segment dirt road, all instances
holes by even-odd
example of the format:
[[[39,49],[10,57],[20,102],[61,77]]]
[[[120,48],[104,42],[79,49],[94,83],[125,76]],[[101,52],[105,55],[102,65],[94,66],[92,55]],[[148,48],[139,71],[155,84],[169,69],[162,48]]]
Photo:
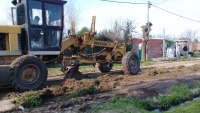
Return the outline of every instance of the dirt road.
[[[148,66],[141,66],[142,72],[134,76],[124,75],[121,69],[111,71],[111,72],[104,74],[98,72],[96,73],[83,73],[83,79],[79,80],[69,79],[65,81],[59,77],[55,78],[50,78],[46,85],[47,88],[43,88],[50,90],[54,98],[51,98],[47,101],[41,106],[37,108],[26,109],[24,112],[56,112],[60,111],[65,112],[76,112],[77,108],[80,112],[80,109],[84,109],[83,106],[89,103],[96,104],[101,104],[101,100],[108,99],[115,96],[126,95],[130,96],[134,98],[143,98],[152,97],[157,95],[161,93],[165,93],[168,91],[164,89],[166,89],[172,85],[179,83],[184,83],[192,85],[195,80],[200,80],[200,60],[194,60],[196,61],[173,62],[158,62],[154,65]],[[99,84],[95,86],[98,91],[98,94],[90,96],[87,96],[69,100],[66,99],[66,95],[69,95],[69,93],[78,91],[84,88],[89,88],[94,82],[98,80]],[[21,95],[21,94],[13,92],[9,87],[4,89],[0,89],[0,99],[3,100],[12,98]],[[57,81],[54,80],[57,79]]]

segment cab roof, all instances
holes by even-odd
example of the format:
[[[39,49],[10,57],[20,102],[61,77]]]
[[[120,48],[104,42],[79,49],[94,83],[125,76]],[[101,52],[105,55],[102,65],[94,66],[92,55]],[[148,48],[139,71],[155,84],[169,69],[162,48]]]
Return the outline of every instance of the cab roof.
[[[66,4],[67,2],[68,1],[60,0],[35,0],[35,1],[48,2],[62,4]],[[12,0],[12,2],[10,2],[14,5],[18,5],[17,4],[22,2],[23,1],[33,1],[31,0]]]

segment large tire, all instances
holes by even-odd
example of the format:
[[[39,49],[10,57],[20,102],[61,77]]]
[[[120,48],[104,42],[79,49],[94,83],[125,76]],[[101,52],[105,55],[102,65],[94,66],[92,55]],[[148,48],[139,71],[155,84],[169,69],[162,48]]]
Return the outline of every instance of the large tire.
[[[8,71],[8,80],[10,84],[14,89],[15,90],[21,92],[30,90],[34,90],[38,89],[46,83],[48,73],[47,68],[43,61],[39,58],[35,56],[31,55],[25,55],[17,58],[11,63],[10,68]]]
[[[128,52],[123,56],[122,61],[122,68],[125,74],[132,75],[136,75],[140,70],[140,62],[138,58],[137,54],[131,51],[129,52]]]
[[[99,70],[103,73],[108,72],[112,69],[113,65],[113,63],[107,64],[109,63],[99,63],[98,66]]]

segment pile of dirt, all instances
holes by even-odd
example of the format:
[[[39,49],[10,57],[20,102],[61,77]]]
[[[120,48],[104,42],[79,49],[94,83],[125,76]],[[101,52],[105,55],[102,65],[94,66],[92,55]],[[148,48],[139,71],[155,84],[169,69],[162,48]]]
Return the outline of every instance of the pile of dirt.
[[[98,82],[98,84],[94,86],[100,91],[103,92],[110,91],[118,89],[122,89],[125,87],[136,84],[139,84],[146,81],[157,80],[162,80],[171,78],[175,78],[185,76],[189,73],[198,72],[200,72],[200,65],[196,65],[192,66],[189,68],[182,65],[181,66],[166,68],[150,68],[146,70],[141,74],[129,76],[127,75],[122,75],[121,72],[117,74],[118,73],[113,74],[111,73],[103,75],[95,76],[94,76],[90,78],[84,78],[81,80],[72,79],[68,79],[62,83],[61,87],[65,87],[66,91],[66,93],[75,92],[80,90],[84,88],[86,89],[88,88],[96,82]]]
[[[44,88],[46,91],[50,93],[50,95],[57,96],[65,94],[68,94],[72,92],[76,92],[84,88],[86,89],[90,87],[90,86],[94,84],[98,91],[102,92],[106,92],[114,90],[119,90],[123,89],[132,85],[140,84],[146,81],[158,80],[171,79],[184,76],[188,76],[188,72],[189,74],[193,73],[200,72],[200,65],[194,65],[190,67],[186,67],[182,65],[177,67],[163,68],[151,68],[144,70],[144,72],[140,74],[136,75],[128,76],[130,75],[123,75],[120,70],[120,72],[111,72],[108,74],[106,74],[102,75],[102,72],[99,76],[92,74],[88,79],[88,75],[87,77],[84,76],[83,75],[81,80],[73,79],[68,79],[62,82],[49,83],[51,84],[50,87]],[[9,92],[7,93],[2,95],[3,98],[11,98],[16,97],[21,94],[19,94],[15,92]],[[97,82],[98,84],[94,83]]]
[[[123,75],[123,71],[116,71],[110,72],[106,74],[100,73],[102,74],[96,74],[92,73],[91,75],[89,74],[86,76],[81,76],[82,80],[72,79],[62,80],[62,82],[48,82],[47,85],[48,87],[43,88],[44,96],[57,97],[59,97],[63,95],[65,96],[72,92],[76,92],[84,88],[84,89],[88,89],[91,85],[95,85],[95,87],[99,92],[99,94],[95,95],[96,100],[97,99],[102,97],[106,97],[107,95],[111,96],[124,94],[131,95],[135,95],[135,97],[138,97],[145,98],[149,96],[154,96],[157,94],[161,93],[165,93],[168,91],[166,90],[162,90],[170,86],[167,84],[175,84],[177,81],[166,82],[166,80],[172,80],[177,79],[182,77],[183,78],[192,76],[192,74],[200,72],[200,63],[189,67],[186,67],[182,65],[175,67],[166,68],[164,67],[159,67],[149,68],[145,70],[141,73],[136,75],[128,76],[130,75]],[[21,94],[16,92],[10,91],[5,92],[1,90],[0,92],[4,92],[5,93],[0,93],[0,100],[20,96]],[[189,82],[186,80],[187,81],[182,81],[185,83]]]
[[[72,91],[77,91],[83,88],[89,88],[89,87],[92,83],[92,79],[84,79],[80,80],[72,79],[67,79],[63,84],[62,82],[62,86],[63,86],[67,87],[67,91],[71,92]]]

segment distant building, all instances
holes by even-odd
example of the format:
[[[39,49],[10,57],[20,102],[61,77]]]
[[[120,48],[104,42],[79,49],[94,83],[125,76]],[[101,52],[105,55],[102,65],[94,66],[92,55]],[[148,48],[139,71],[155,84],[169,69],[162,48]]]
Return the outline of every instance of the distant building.
[[[163,39],[161,38],[150,38],[148,42],[148,58],[150,59],[154,58],[163,57],[163,52],[164,54],[164,57],[166,57],[167,47],[168,46],[170,45],[172,49],[173,47],[175,50],[175,41],[165,39],[163,43]],[[139,48],[139,44],[142,43],[142,38],[132,38],[133,44],[133,51],[138,54],[139,54],[138,52]],[[164,47],[163,49],[163,45],[164,43]],[[164,52],[163,51],[164,48]]]
[[[188,51],[193,51],[193,46],[192,42],[189,38],[186,37],[182,38],[178,39],[180,40],[176,40],[181,47],[182,49],[185,44],[186,44],[188,48]]]
[[[198,44],[193,44],[193,52],[200,52],[200,43],[196,43]]]

